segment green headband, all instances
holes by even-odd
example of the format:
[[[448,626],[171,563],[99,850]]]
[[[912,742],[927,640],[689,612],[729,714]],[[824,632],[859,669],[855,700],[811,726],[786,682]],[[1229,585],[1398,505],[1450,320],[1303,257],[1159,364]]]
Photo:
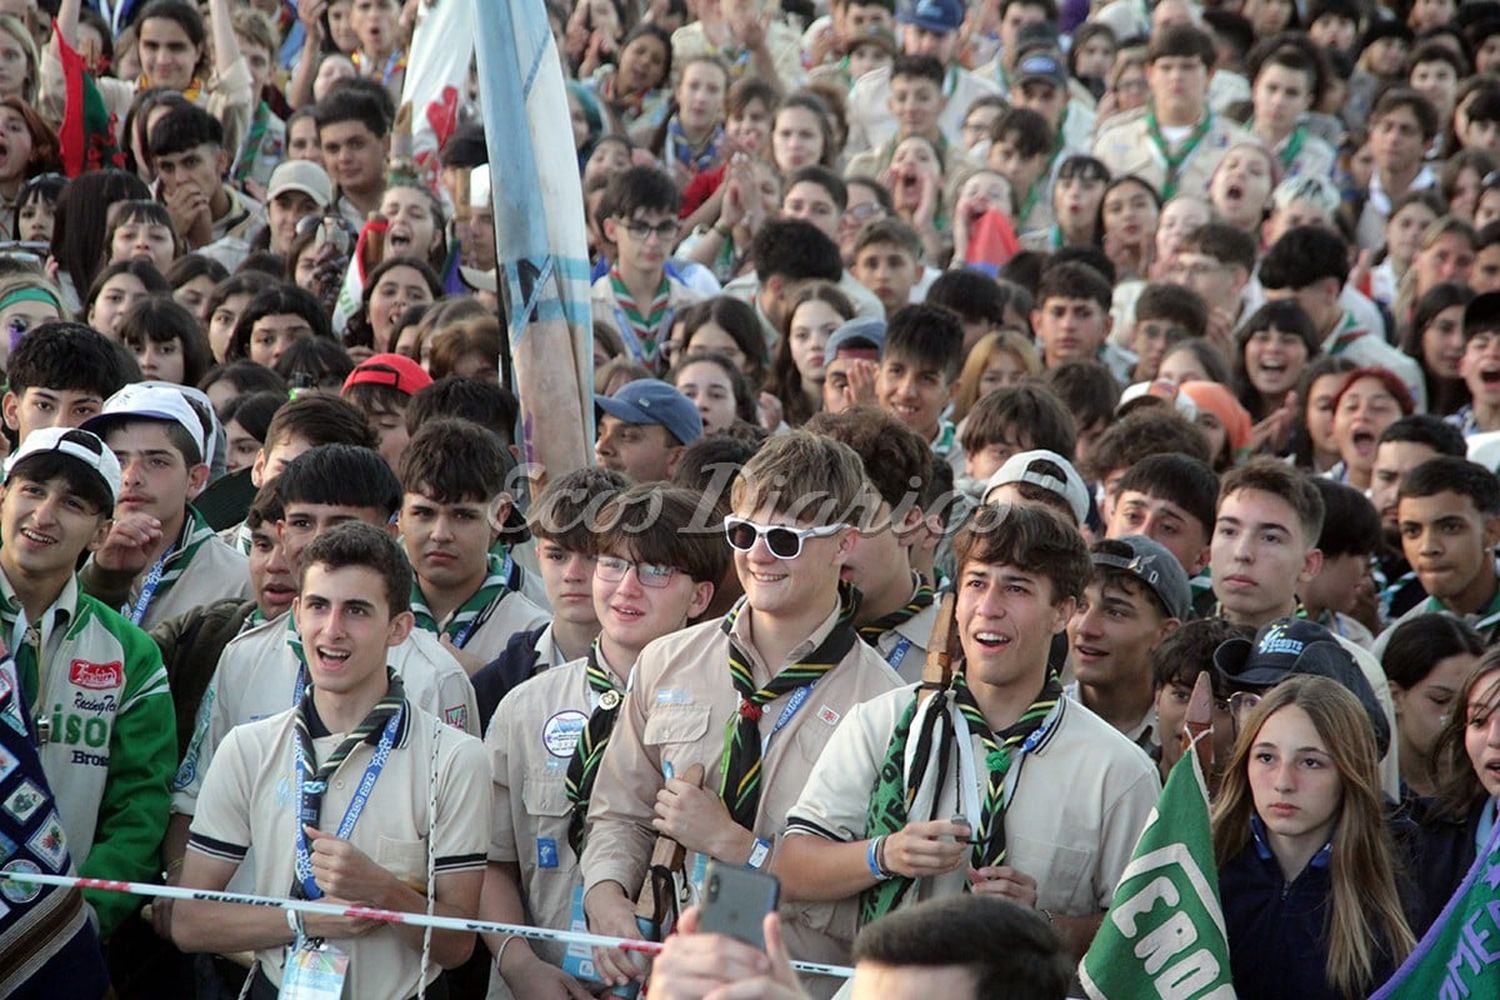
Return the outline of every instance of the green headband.
[[[35,286],[27,286],[13,291],[0,298],[0,311],[19,302],[32,301],[50,304],[62,312],[62,306],[56,295],[46,289]]]

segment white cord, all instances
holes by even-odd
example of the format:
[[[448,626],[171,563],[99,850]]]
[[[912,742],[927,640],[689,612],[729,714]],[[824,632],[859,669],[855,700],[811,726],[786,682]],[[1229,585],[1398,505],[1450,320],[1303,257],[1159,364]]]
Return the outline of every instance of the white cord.
[[[435,881],[435,856],[437,805],[438,759],[439,742],[444,724],[441,718],[435,716],[430,758],[428,842],[426,879],[427,883],[426,917],[434,916],[436,888]],[[427,977],[430,961],[430,950],[433,928],[429,925],[424,927],[421,966],[419,977],[418,1000],[425,1000]]]

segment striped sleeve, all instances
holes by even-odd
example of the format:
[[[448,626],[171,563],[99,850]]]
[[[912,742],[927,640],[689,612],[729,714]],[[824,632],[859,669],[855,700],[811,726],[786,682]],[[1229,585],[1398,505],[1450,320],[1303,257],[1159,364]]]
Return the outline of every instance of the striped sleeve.
[[[187,847],[217,860],[238,864],[242,861],[248,852],[248,845],[240,845],[216,839],[203,834],[190,833]]]

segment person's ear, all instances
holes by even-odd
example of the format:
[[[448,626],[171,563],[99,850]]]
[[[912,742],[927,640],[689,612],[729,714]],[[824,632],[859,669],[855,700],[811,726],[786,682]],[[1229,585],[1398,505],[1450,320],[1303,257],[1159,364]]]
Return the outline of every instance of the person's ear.
[[[715,584],[709,580],[700,582],[695,582],[693,594],[687,612],[687,617],[689,621],[696,618],[706,610],[712,602],[715,592]]]
[[[267,461],[266,449],[262,447],[258,451],[251,468],[250,478],[253,486],[258,490],[264,485],[264,474]]]
[[[402,644],[408,637],[414,628],[415,620],[413,613],[409,611],[404,611],[392,617],[388,623],[387,636],[386,640],[388,648],[393,648]]]
[[[199,463],[189,468],[187,497],[189,501],[196,499],[207,486],[211,468],[205,463]]]
[[[1312,548],[1306,554],[1302,568],[1297,578],[1300,583],[1306,583],[1315,578],[1321,570],[1323,563],[1323,554],[1319,548]]]
[[[3,418],[6,425],[12,430],[19,431],[19,407],[20,401],[15,392],[7,390],[0,400],[0,411],[3,411]]]
[[[1486,548],[1491,550],[1500,544],[1500,515],[1493,515],[1485,518],[1484,529]]]
[[[674,475],[682,456],[686,449],[684,445],[676,445],[668,448],[667,453],[667,478],[669,479]]]
[[[600,227],[606,240],[613,245],[618,243],[617,233],[618,231],[618,224],[615,218],[611,217],[604,217],[600,222]]]
[[[1161,642],[1180,628],[1182,623],[1180,619],[1174,617],[1165,619],[1159,628],[1157,632],[1156,640],[1153,646]]]
[[[1077,599],[1070,596],[1053,605],[1053,624],[1051,632],[1054,636],[1064,631],[1077,610]]]
[[[1206,543],[1202,548],[1191,566],[1187,568],[1190,577],[1195,576],[1203,570],[1209,563],[1211,556],[1211,543]]]
[[[91,553],[97,551],[105,542],[113,524],[113,518],[109,516],[103,516],[86,546],[86,551]],[[3,498],[3,490],[0,490],[0,498]]]

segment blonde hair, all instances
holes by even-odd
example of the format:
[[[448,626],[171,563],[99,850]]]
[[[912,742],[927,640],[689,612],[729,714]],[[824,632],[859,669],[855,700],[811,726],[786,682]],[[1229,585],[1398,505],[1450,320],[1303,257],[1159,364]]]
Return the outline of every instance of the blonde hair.
[[[27,67],[20,96],[29,105],[36,101],[39,75],[39,57],[35,41],[27,26],[19,17],[9,13],[0,15],[0,30],[13,37],[25,52]]]
[[[745,464],[731,487],[731,504],[737,511],[750,512],[764,508],[818,525],[854,522],[863,507],[872,510],[879,504],[867,482],[862,461],[851,447],[834,439],[804,431],[796,430],[771,437]]]
[[[1384,815],[1374,737],[1368,715],[1357,698],[1337,682],[1320,676],[1295,676],[1269,690],[1240,729],[1213,811],[1212,822],[1215,857],[1221,867],[1239,854],[1250,838],[1250,820],[1254,805],[1247,774],[1251,750],[1267,718],[1287,706],[1297,706],[1308,715],[1323,742],[1341,780],[1342,794],[1332,836],[1325,976],[1331,987],[1346,998],[1365,997],[1377,983],[1371,981],[1379,951],[1386,948],[1397,965],[1416,945],[1396,891],[1393,849]]]
[[[963,420],[978,400],[982,376],[995,356],[999,354],[1008,354],[1017,360],[1028,376],[1039,376],[1042,372],[1041,359],[1034,346],[1023,336],[1014,330],[1007,329],[986,334],[976,341],[970,352],[956,383],[952,419],[956,422]]]

